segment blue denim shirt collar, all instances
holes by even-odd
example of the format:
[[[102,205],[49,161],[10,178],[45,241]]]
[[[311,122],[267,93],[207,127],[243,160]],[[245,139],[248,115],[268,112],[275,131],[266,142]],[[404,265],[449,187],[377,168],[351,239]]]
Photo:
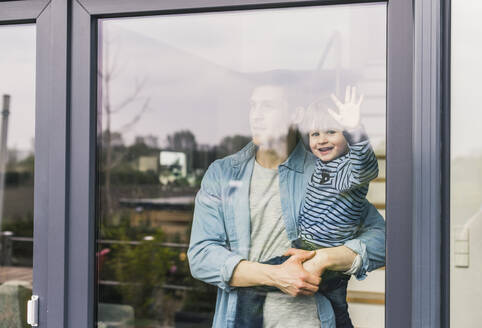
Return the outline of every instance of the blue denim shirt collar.
[[[304,173],[305,157],[306,159],[307,152],[304,145],[302,141],[300,140],[285,162],[282,163],[281,166],[284,166],[299,173]]]
[[[280,166],[286,167],[299,173],[304,173],[304,166],[306,154],[306,150],[302,141],[299,141],[293,150],[288,157]],[[232,162],[233,167],[238,167],[244,162],[248,161],[255,156],[258,147],[251,141],[240,151],[232,157]]]

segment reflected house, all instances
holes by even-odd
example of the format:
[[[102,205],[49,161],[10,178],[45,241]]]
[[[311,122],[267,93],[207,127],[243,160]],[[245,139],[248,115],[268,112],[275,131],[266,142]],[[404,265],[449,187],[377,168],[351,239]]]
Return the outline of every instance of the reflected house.
[[[120,207],[129,209],[129,215],[131,224],[135,226],[143,223],[148,222],[149,226],[155,228],[161,228],[165,235],[167,240],[175,240],[179,242],[188,242],[188,233],[192,220],[194,204],[194,195],[182,195],[174,197],[146,198],[120,198],[119,203]],[[141,156],[138,160],[138,170],[142,172],[154,172],[159,174],[159,182],[163,185],[170,185],[188,177],[187,162],[187,157],[184,152],[168,151],[163,150],[159,152],[159,156]]]
[[[129,219],[132,226],[147,224],[152,228],[161,228],[165,235],[167,241],[188,242],[188,234],[192,220],[194,204],[194,193],[189,186],[190,177],[187,165],[187,157],[186,153],[177,151],[161,150],[158,156],[140,156],[137,160],[137,170],[141,172],[152,172],[159,176],[159,184],[163,185],[163,193],[164,197],[154,198],[132,198],[124,197],[120,198],[118,203],[121,209],[127,210]],[[189,187],[179,189],[175,186],[180,186]]]
[[[177,197],[145,198],[129,198],[120,199],[120,206],[124,208],[130,209],[130,216],[131,224],[136,225],[149,220],[151,227],[160,227],[165,234],[167,241],[188,242],[189,238],[188,234],[192,221],[195,196],[179,196]]]
[[[138,160],[138,170],[141,172],[147,172],[151,171],[157,173],[159,170],[158,162],[158,158],[155,156],[140,156]]]
[[[161,151],[159,157],[160,170],[160,174],[159,179],[160,183],[165,185],[173,182],[179,179],[187,177],[187,158],[185,152],[165,151]]]

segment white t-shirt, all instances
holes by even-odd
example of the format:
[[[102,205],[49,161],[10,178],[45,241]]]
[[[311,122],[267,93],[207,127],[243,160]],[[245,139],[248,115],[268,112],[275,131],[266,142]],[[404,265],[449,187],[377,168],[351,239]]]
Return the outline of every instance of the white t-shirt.
[[[279,185],[278,169],[264,168],[255,161],[254,169],[251,180],[249,197],[250,205],[251,229],[251,245],[248,260],[262,262],[283,254],[291,245],[287,235],[282,213]],[[272,292],[267,295],[264,307],[264,327],[272,328],[276,327],[291,328],[319,328],[321,324],[319,320],[316,304],[314,296],[299,296],[295,297],[279,292]]]

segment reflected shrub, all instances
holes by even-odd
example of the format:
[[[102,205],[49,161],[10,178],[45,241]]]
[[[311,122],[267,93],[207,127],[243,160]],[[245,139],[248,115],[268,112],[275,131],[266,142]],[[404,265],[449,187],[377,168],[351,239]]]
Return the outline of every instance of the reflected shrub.
[[[102,234],[101,239],[121,241],[125,243],[105,244],[100,244],[98,252],[108,249],[105,261],[100,265],[99,280],[115,282],[115,286],[102,285],[100,294],[101,302],[127,304],[134,307],[136,315],[136,322],[142,318],[148,318],[171,325],[176,313],[185,312],[192,312],[213,313],[216,295],[216,288],[192,278],[190,272],[186,254],[187,249],[182,247],[171,248],[160,245],[168,240],[162,229],[150,227],[149,219],[132,226],[128,212],[121,211],[116,219],[120,223],[116,225],[105,225],[99,230]],[[178,235],[172,235],[169,242],[179,243],[182,238]],[[136,245],[126,243],[130,241],[139,241]]]
[[[145,317],[151,317],[156,314],[156,305],[170,267],[175,254],[172,250],[156,245],[163,240],[163,235],[161,231],[157,231],[154,235],[152,240],[143,240],[139,244],[134,246],[127,244],[116,244],[111,246],[115,258],[107,262],[111,266],[111,270],[114,280],[119,283],[117,288],[122,296],[122,303],[131,305],[135,308],[136,316]]]
[[[18,172],[16,171],[7,171],[5,174],[5,186],[8,187],[15,187],[27,185],[29,186],[33,186],[33,172],[25,171]]]
[[[3,218],[6,220],[2,224],[1,231],[9,231],[13,232],[13,235],[19,237],[33,237],[33,215],[32,211],[28,211],[23,215],[16,215],[12,217]]]

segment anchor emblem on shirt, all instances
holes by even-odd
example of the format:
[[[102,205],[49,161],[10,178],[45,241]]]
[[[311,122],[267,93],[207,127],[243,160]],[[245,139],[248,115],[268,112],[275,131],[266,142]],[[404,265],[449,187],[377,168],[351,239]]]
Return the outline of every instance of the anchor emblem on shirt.
[[[330,176],[328,172],[322,171],[321,174],[320,184],[324,184],[330,180]]]
[[[324,184],[328,182],[330,179],[330,174],[324,170],[322,170],[321,173],[321,177],[318,183],[320,184]],[[311,178],[312,183],[316,184],[315,178],[315,174],[313,174]]]

